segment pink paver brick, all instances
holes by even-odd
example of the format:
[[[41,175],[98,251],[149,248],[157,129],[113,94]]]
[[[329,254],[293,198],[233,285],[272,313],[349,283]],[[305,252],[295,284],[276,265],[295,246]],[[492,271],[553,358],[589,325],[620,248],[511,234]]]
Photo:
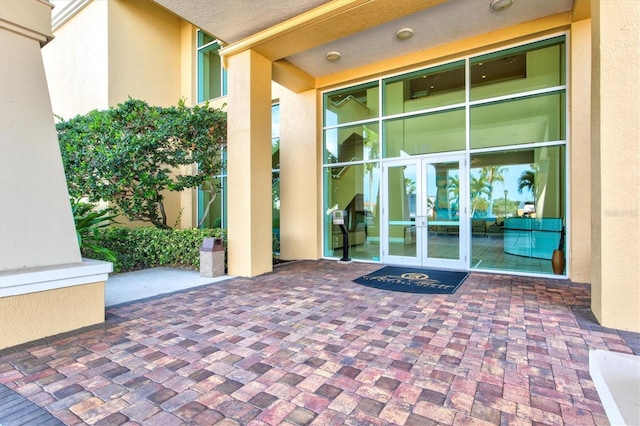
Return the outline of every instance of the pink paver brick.
[[[573,308],[588,309],[590,287],[549,278],[531,278],[472,273],[455,294],[446,296],[388,292],[354,285],[352,279],[377,269],[380,265],[360,263],[337,267],[332,261],[302,261],[289,263],[268,274],[249,279],[238,278],[140,302],[109,308],[108,319],[104,324],[0,352],[0,382],[56,415],[65,424],[95,423],[101,420],[166,426],[171,424],[284,425],[310,422],[315,425],[453,424],[458,425],[508,424],[609,424],[587,366],[589,350],[613,348],[628,353],[633,351],[615,331],[581,327]]]
[[[423,401],[419,401],[413,408],[414,413],[443,424],[452,424],[455,417],[456,411],[451,409],[435,405],[431,403]]]
[[[270,425],[277,425],[282,424],[283,420],[292,412],[296,409],[296,405],[290,402],[284,401],[278,401],[264,411],[256,418]]]

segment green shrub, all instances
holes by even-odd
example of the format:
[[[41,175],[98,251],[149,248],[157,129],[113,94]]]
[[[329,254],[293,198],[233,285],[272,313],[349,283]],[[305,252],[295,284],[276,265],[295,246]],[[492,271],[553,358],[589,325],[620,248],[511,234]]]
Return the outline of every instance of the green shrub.
[[[199,270],[200,250],[204,238],[220,237],[226,240],[223,229],[179,229],[175,230],[147,227],[137,228],[112,227],[99,230],[96,237],[97,242],[114,253],[116,258],[114,265],[114,272],[123,272],[159,266],[170,266],[181,267]],[[96,252],[93,258],[101,260],[107,260]]]

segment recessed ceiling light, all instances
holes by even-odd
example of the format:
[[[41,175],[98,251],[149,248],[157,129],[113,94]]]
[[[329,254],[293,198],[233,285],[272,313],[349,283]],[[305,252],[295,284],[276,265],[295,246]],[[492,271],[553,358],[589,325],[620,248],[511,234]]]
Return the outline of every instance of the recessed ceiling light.
[[[502,11],[508,8],[512,5],[514,0],[492,0],[490,5],[493,10],[496,11]]]
[[[331,51],[326,54],[326,59],[331,62],[335,62],[341,59],[341,53],[337,51]]]
[[[406,40],[412,37],[415,31],[411,28],[402,28],[396,32],[396,36],[398,40]]]

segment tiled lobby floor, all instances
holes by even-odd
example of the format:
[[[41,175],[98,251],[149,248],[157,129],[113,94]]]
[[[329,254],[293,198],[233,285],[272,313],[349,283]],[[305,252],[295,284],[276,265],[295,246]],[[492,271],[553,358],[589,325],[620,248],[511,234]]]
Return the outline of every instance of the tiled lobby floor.
[[[361,263],[339,264],[334,261],[299,261],[280,266],[272,273],[251,279],[236,278],[181,292],[108,308],[106,323],[0,351],[0,383],[42,407],[66,424],[225,425],[382,425],[609,424],[587,368],[590,348],[633,353],[623,336],[636,348],[639,335],[602,329],[589,320],[590,287],[565,281],[472,273],[454,295],[423,295],[376,290],[354,284],[350,281],[381,266]]]

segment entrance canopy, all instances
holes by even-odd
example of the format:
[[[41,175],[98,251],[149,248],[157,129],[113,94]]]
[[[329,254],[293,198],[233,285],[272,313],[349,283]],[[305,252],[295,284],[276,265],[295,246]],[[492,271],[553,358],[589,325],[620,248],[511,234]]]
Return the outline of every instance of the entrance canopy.
[[[274,80],[297,92],[315,87],[317,83],[339,73],[361,69],[390,60],[399,61],[401,57],[450,42],[492,32],[526,22],[557,15],[566,18],[566,14],[573,14],[574,20],[589,17],[589,0],[538,0],[534,2],[515,2],[505,10],[497,11],[491,6],[496,0],[469,1],[457,0],[341,0],[334,1],[304,0],[292,2],[288,0],[195,0],[188,2],[180,0],[153,0],[219,39],[224,47],[221,52],[224,57],[251,49],[273,62]],[[331,61],[327,57],[331,51],[339,59]]]

